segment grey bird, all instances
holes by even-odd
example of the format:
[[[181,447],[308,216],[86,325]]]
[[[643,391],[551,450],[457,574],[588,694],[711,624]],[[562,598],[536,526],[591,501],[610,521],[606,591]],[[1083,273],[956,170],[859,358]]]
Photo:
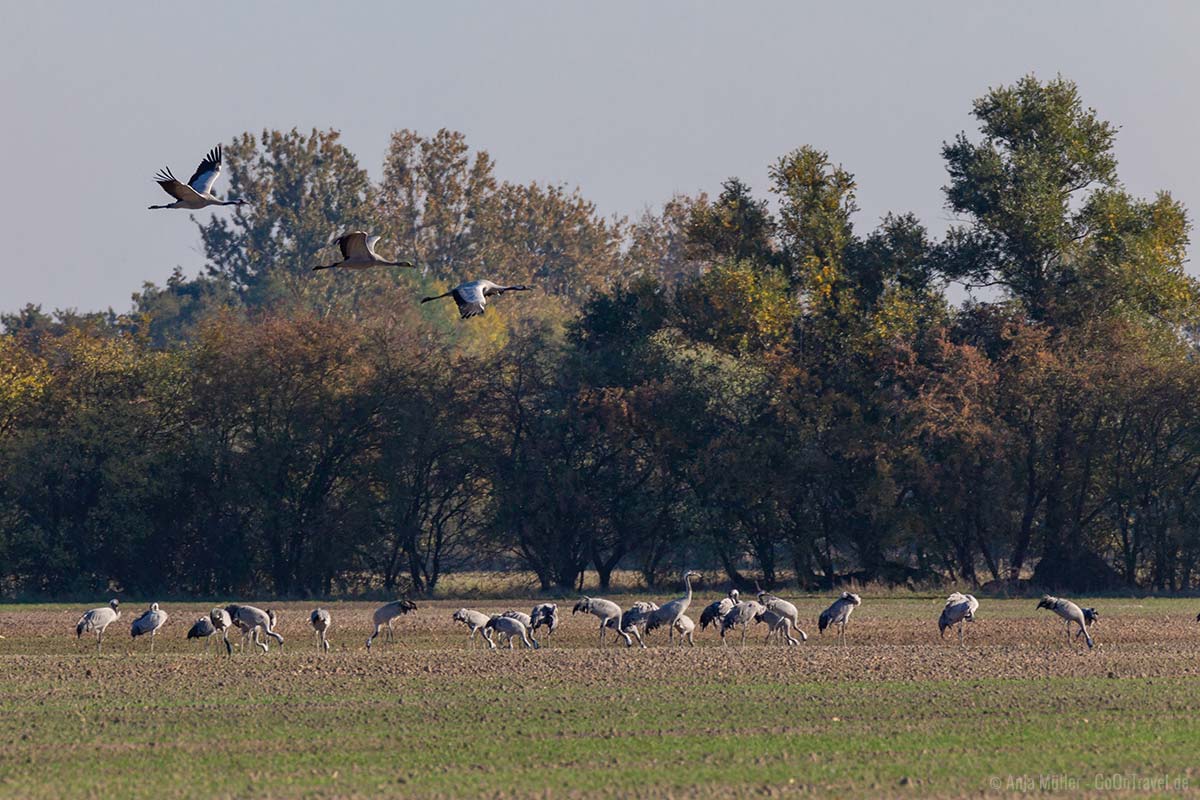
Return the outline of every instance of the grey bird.
[[[543,626],[547,628],[546,637],[551,636],[556,630],[559,623],[558,606],[554,603],[543,603],[535,606],[532,610],[530,615],[532,622],[531,629],[531,633],[533,633]]]
[[[807,641],[808,637],[806,632],[798,626],[798,610],[795,605],[774,595],[768,593],[759,586],[756,580],[757,598],[760,603],[780,617],[788,621],[788,629],[796,631],[801,642]],[[791,644],[792,638],[788,632],[784,631],[786,637]]]
[[[964,642],[964,626],[966,622],[973,622],[975,614],[979,606],[979,602],[973,595],[954,592],[947,599],[938,621],[940,635],[944,638],[944,631],[954,625],[958,625],[958,635],[960,647]]]
[[[491,617],[485,627],[486,631],[494,631],[497,635],[502,635],[506,638],[509,649],[513,648],[513,638],[520,639],[526,648],[535,649],[539,648],[538,642],[528,635],[527,628],[520,619],[510,616],[499,615]],[[497,648],[495,644],[489,636],[487,640],[492,650]]]
[[[382,237],[378,236],[369,236],[365,231],[353,231],[340,237],[336,241],[342,254],[342,260],[331,264],[311,267],[313,271],[332,269],[361,269],[384,266],[415,267],[414,263],[406,260],[398,261],[389,261],[378,255],[374,249],[375,245]]]
[[[151,643],[150,652],[154,653],[155,636],[167,621],[169,616],[166,612],[161,610],[158,603],[152,603],[149,609],[134,621],[131,626],[131,638],[149,634]]]
[[[739,601],[739,593],[737,589],[731,589],[727,596],[711,603],[702,611],[700,619],[701,630],[705,630],[710,624],[719,629],[720,621]]]
[[[621,625],[622,611],[616,603],[602,598],[591,598],[584,595],[574,606],[572,612],[573,616],[578,613],[587,613],[597,617],[600,621],[599,632],[599,641],[601,648],[604,643],[606,629],[611,626],[623,638],[628,646],[632,646],[632,641]]]
[[[508,617],[519,620],[527,629],[530,628],[532,624],[532,620],[531,616],[522,612],[510,609],[503,612],[500,616]]]
[[[226,606],[225,610],[230,616],[233,625],[242,632],[243,652],[247,639],[252,639],[254,645],[266,652],[270,649],[266,643],[260,640],[259,634],[260,630],[273,639],[282,647],[285,639],[273,629],[277,623],[276,613],[272,610],[265,611],[259,608],[247,605],[232,604]]]
[[[199,617],[187,633],[187,639],[204,639],[206,653],[211,643],[211,638],[216,632],[216,627],[214,626],[210,617],[208,615]]]
[[[102,638],[105,630],[112,623],[120,619],[119,600],[113,597],[107,606],[92,609],[84,613],[77,622],[76,628],[77,640],[85,633],[96,633],[97,653],[101,651]]]
[[[168,167],[164,167],[154,178],[163,190],[174,198],[176,202],[164,205],[151,205],[148,209],[178,209],[197,210],[211,206],[238,206],[245,205],[247,201],[239,199],[222,200],[211,191],[220,174],[222,165],[222,145],[216,145],[202,161],[186,184],[177,180]]]
[[[456,303],[462,320],[484,314],[487,298],[514,291],[528,291],[537,287],[526,285],[500,285],[488,280],[477,280],[460,284],[449,291],[440,295],[421,298],[420,303],[424,303],[448,297],[452,297]]]
[[[232,650],[232,646],[228,639],[228,635],[229,629],[233,627],[232,619],[229,613],[223,608],[219,607],[214,607],[209,614],[209,618],[215,630],[221,633],[223,642],[227,651],[227,657],[231,656]]]
[[[1066,621],[1066,630],[1068,646],[1072,643],[1071,628],[1072,623],[1078,625],[1080,634],[1082,633],[1089,649],[1093,647],[1094,643],[1087,628],[1087,619],[1082,609],[1074,603],[1068,600],[1047,595],[1042,598],[1037,607],[1039,609],[1045,608],[1052,611]]]
[[[649,616],[646,626],[646,631],[649,632],[661,626],[667,626],[669,643],[673,642],[676,621],[688,610],[693,597],[692,586],[692,579],[702,579],[701,573],[688,570],[684,573],[683,578],[685,584],[686,594],[682,597],[666,603],[653,611]]]
[[[695,623],[691,618],[686,615],[681,615],[676,621],[674,625],[675,629],[679,634],[678,641],[678,646],[682,647],[685,640],[689,646],[694,647],[695,645],[693,635],[695,628]]]
[[[310,615],[310,623],[316,635],[318,648],[323,650],[327,653],[330,648],[330,644],[327,638],[327,632],[331,626],[331,615],[326,609],[320,608],[315,608]]]
[[[799,644],[801,640],[794,638],[790,635],[791,621],[777,610],[764,606],[764,611],[755,617],[755,622],[768,624],[768,632],[766,641],[768,644],[777,632],[786,642],[790,646]]]
[[[755,601],[741,601],[734,605],[732,609],[722,618],[720,630],[723,645],[727,645],[726,638],[727,632],[740,625],[742,629],[741,646],[744,649],[747,630],[747,626],[766,610],[763,605]]]
[[[461,607],[452,614],[452,619],[466,626],[470,630],[469,639],[474,647],[476,633],[490,645],[491,629],[487,627],[490,617],[482,612]]]
[[[631,646],[630,634],[636,639],[640,647],[646,648],[643,633],[653,613],[657,612],[659,608],[655,603],[648,601],[637,601],[628,609],[624,611],[619,621],[611,618],[606,624],[608,628],[617,629],[618,622],[620,626],[619,632],[626,637],[627,645]]]
[[[394,620],[400,616],[417,610],[416,604],[407,599],[399,599],[386,604],[376,609],[373,616],[374,631],[365,644],[369,652],[373,641],[386,626],[385,641],[391,642],[394,638]]]
[[[861,598],[856,594],[844,591],[839,598],[820,615],[818,622],[819,633],[823,633],[831,625],[839,625],[839,640],[844,646],[846,641],[845,636],[846,625],[854,608],[861,604]]]

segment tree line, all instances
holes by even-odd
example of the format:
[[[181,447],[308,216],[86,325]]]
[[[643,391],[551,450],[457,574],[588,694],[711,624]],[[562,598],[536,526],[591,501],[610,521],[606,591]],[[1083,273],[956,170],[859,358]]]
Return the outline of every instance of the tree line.
[[[394,133],[377,183],[331,131],[246,133],[225,147],[232,192],[255,203],[197,219],[206,270],[140,288],[128,313],[45,312],[31,304],[0,319],[0,593],[50,595],[118,589],[132,593],[325,595],[434,590],[447,572],[484,566],[528,568],[545,590],[570,591],[590,569],[606,587],[617,568],[638,570],[651,585],[687,566],[719,568],[736,585],[826,587],[849,581],[1033,584],[1078,589],[1190,590],[1200,582],[1200,368],[1197,364],[1197,282],[1184,270],[1190,225],[1185,209],[1167,193],[1139,199],[1122,188],[1113,151],[1116,129],[1083,103],[1073,82],[1029,77],[989,91],[972,105],[979,130],[944,142],[946,206],[956,220],[939,240],[912,214],[890,214],[866,234],[855,230],[856,180],[824,151],[802,146],[770,165],[770,198],[732,177],[712,195],[678,196],[634,219],[606,218],[576,189],[499,181],[491,158],[453,131]],[[357,227],[385,235],[381,250],[415,260],[421,269],[311,273],[334,235]],[[536,283],[541,292],[496,301],[484,317],[460,322],[452,306],[419,305],[416,298],[475,276]]]

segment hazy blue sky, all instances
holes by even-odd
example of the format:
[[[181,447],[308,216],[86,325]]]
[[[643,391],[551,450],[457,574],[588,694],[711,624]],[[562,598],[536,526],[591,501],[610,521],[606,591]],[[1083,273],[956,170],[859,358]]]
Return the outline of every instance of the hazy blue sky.
[[[915,211],[937,232],[946,224],[940,144],[969,125],[970,101],[988,88],[1033,72],[1048,78],[1059,72],[1079,83],[1087,103],[1121,126],[1117,149],[1126,186],[1141,195],[1165,188],[1200,211],[1200,115],[1196,87],[1200,72],[1200,4],[1185,2],[870,3],[494,2],[393,3],[39,3],[6,2],[0,20],[0,98],[4,112],[0,232],[6,245],[0,311],[37,301],[46,307],[125,308],[143,280],[164,281],[176,264],[195,272],[202,262],[189,212],[146,210],[167,199],[150,178],[164,164],[184,178],[210,146],[248,129],[334,127],[376,177],[390,131],[406,126],[430,134],[441,126],[465,131],[472,146],[490,150],[502,178],[576,184],[607,214],[633,214],[678,192],[715,191],[726,176],[740,175],[765,194],[767,164],[802,143],[825,149],[859,178],[862,229],[888,211]]]

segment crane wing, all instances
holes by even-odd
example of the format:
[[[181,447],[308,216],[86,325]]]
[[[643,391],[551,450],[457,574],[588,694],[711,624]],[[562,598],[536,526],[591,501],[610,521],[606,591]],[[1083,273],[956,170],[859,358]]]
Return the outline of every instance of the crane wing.
[[[368,244],[367,234],[362,231],[353,231],[339,238],[338,243],[345,259],[368,260],[371,256],[371,250]]]
[[[211,150],[201,162],[188,182],[188,186],[200,194],[209,194],[220,172],[222,163],[222,150],[220,144]]]
[[[382,236],[376,235],[368,238],[366,242],[366,247],[372,258],[380,259],[375,250],[376,243],[381,240]]]
[[[168,168],[163,168],[153,179],[170,195],[179,201],[198,201],[202,199],[198,193],[190,186],[179,182]]]
[[[479,281],[461,284],[452,291],[452,295],[459,309],[461,318],[465,319],[483,314],[485,310],[486,300],[484,288]]]

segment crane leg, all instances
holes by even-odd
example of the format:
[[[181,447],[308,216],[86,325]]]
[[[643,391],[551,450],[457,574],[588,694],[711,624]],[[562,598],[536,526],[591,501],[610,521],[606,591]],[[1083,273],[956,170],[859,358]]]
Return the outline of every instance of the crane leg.
[[[748,625],[744,624],[742,629],[741,642],[741,650],[742,648],[744,651],[746,636]]]

